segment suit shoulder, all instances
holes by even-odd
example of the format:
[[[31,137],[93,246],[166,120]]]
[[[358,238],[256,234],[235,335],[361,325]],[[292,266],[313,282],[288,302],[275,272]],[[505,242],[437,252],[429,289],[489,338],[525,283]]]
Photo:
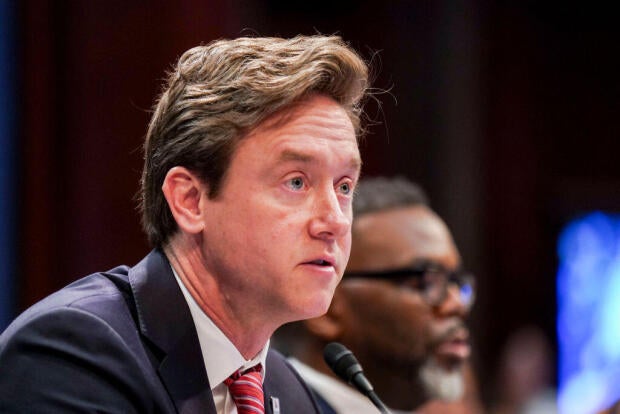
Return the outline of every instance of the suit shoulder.
[[[134,319],[133,314],[131,292],[127,278],[127,268],[123,266],[110,271],[92,274],[76,281],[43,299],[26,310],[15,319],[0,336],[0,350],[9,338],[33,326],[37,326],[37,329],[63,329],[70,330],[74,329],[83,330],[84,326],[105,325],[115,326],[120,322],[127,322]],[[41,325],[41,321],[46,321],[45,325]],[[71,319],[71,323],[65,322]]]
[[[87,412],[103,410],[113,407],[119,412],[149,412],[144,408],[153,404],[150,396],[157,388],[156,377],[141,345],[138,332],[132,325],[119,319],[105,320],[99,315],[79,307],[61,306],[42,310],[13,324],[0,338],[0,412],[66,412]],[[94,404],[102,404],[101,408],[94,408]]]

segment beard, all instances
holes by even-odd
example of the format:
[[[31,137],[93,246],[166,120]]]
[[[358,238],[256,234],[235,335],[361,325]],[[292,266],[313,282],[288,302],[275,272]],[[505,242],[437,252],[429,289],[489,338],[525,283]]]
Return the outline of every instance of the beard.
[[[465,387],[463,374],[461,368],[447,369],[443,367],[433,358],[429,358],[421,367],[419,371],[419,379],[429,399],[436,399],[448,402],[455,401],[461,398],[464,394]]]

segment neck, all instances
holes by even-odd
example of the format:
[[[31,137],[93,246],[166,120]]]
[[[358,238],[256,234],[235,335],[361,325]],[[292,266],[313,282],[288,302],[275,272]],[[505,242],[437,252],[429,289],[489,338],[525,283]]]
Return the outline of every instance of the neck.
[[[297,358],[305,364],[326,375],[337,378],[331,369],[327,365],[323,357],[323,350],[327,343],[307,334],[302,341],[303,345],[297,350],[295,357]]]
[[[243,298],[239,298],[234,291],[226,290],[220,279],[219,275],[211,271],[205,258],[199,242],[195,239],[179,233],[164,247],[164,251],[173,268],[188,291],[201,309],[229,339],[245,359],[251,359],[259,353],[275,330],[277,326],[261,317],[261,313],[249,310],[243,305]]]
[[[359,355],[360,361],[365,371],[367,377],[374,387],[376,392],[390,408],[406,411],[412,410],[417,408],[428,400],[426,393],[420,381],[418,371],[419,367],[405,364],[392,365],[375,357],[370,358],[364,355]]]
[[[391,364],[386,366],[385,362],[377,358],[371,358],[362,352],[355,352],[358,359],[364,370],[365,375],[374,387],[377,394],[386,405],[392,409],[409,412],[418,408],[428,400],[426,394],[418,380],[417,369],[412,369],[415,373],[410,375],[404,371],[402,366],[395,367]],[[303,340],[304,346],[297,350],[295,356],[307,365],[322,373],[332,377],[338,379],[324,361],[322,356],[324,347],[327,343],[308,336]]]

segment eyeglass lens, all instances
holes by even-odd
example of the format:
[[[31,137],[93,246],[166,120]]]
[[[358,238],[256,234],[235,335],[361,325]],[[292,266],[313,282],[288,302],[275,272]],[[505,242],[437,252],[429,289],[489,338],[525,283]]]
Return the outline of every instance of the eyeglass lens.
[[[473,278],[471,275],[454,273],[438,269],[429,269],[424,272],[421,278],[412,276],[407,284],[417,290],[421,291],[425,298],[431,306],[437,306],[446,298],[450,284],[453,283],[457,285],[459,289],[459,299],[464,306],[469,307],[473,304],[474,295]]]

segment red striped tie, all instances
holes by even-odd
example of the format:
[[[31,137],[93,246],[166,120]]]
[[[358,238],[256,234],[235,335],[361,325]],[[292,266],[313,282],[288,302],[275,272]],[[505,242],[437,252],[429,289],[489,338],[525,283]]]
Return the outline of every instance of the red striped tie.
[[[238,371],[225,380],[225,383],[229,388],[230,393],[237,407],[238,414],[264,414],[264,398],[262,384],[261,364],[259,364],[247,370],[242,374]]]

